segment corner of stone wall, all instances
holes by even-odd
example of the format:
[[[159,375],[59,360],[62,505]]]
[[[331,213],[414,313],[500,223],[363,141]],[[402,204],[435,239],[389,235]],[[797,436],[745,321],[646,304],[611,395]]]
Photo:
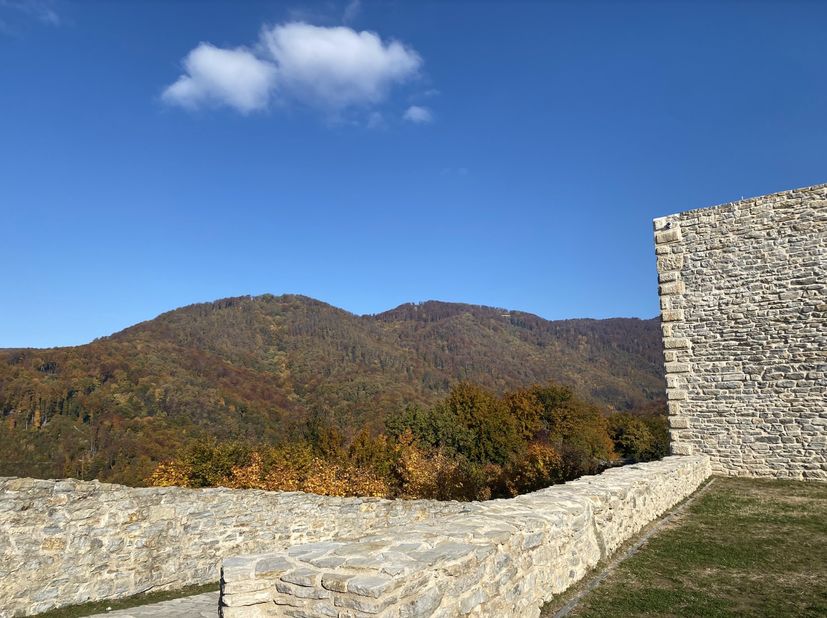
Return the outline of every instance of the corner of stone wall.
[[[420,522],[323,542],[300,542],[272,553],[225,558],[222,568],[220,611],[223,618],[259,618],[283,616],[329,616],[342,618],[492,616],[504,618],[539,618],[541,606],[585,576],[602,559],[606,559],[646,525],[692,493],[711,475],[708,455],[676,457],[622,467],[506,500],[466,503],[464,511]]]
[[[220,618],[256,618],[267,615],[264,609],[273,603],[273,591],[278,583],[279,578],[290,566],[283,558],[269,554],[258,554],[225,558],[222,563],[220,581],[220,593],[222,601],[219,608]]]
[[[689,437],[690,419],[682,413],[683,403],[687,397],[687,378],[690,371],[691,355],[691,343],[683,328],[685,317],[684,283],[681,275],[684,263],[681,245],[682,236],[680,219],[677,214],[654,219],[654,236],[658,275],[665,376],[667,384],[666,390],[670,428],[672,455],[692,455],[693,449]]]

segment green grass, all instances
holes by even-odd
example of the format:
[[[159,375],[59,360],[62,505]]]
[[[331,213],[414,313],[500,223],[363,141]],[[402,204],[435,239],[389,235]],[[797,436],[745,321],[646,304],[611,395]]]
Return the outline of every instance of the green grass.
[[[209,583],[209,584],[189,586],[181,589],[151,592],[119,599],[105,600],[60,608],[36,615],[39,618],[78,618],[106,612],[109,607],[112,611],[126,609],[169,600],[218,590],[218,583]]]
[[[649,616],[677,617],[692,616],[719,617],[742,616],[827,616],[827,484],[787,481],[719,478],[709,490],[690,505],[686,513],[654,536],[634,555],[620,564],[601,585],[586,595],[570,615],[586,618]],[[543,615],[553,616],[550,606]]]

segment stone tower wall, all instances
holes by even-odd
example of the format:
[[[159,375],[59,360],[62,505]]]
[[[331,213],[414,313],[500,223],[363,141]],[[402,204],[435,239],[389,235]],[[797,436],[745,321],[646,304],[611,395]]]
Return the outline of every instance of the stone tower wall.
[[[730,475],[827,479],[827,184],[662,217],[654,221],[666,373],[673,452],[677,454],[709,454],[715,472]]]

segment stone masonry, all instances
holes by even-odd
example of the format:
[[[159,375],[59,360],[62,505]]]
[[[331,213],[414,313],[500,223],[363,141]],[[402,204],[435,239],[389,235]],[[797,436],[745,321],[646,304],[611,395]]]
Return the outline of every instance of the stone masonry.
[[[218,580],[222,558],[224,616],[368,616],[382,609],[382,616],[454,616],[473,610],[475,615],[532,616],[543,602],[583,576],[596,562],[696,488],[710,473],[709,459],[702,457],[670,457],[662,461],[623,467],[509,500],[470,503],[321,497],[313,494],[224,489],[132,488],[95,482],[0,478],[0,618],[35,614],[51,608]]]
[[[800,478],[827,480],[827,184],[657,218],[654,222],[667,386],[673,454],[709,454],[714,472],[732,475]]]
[[[649,523],[696,490],[711,473],[708,456],[690,456],[622,467],[511,499],[466,503],[461,510],[432,520],[314,543],[296,543],[285,550],[225,559],[222,566],[221,607],[223,618],[253,618],[272,617],[398,618],[471,616],[529,618],[539,616],[541,606],[584,576],[600,560],[608,556]]]
[[[38,613],[52,608],[95,600],[123,597],[149,590],[170,589],[218,581],[220,560],[227,556],[260,551],[274,551],[301,542],[326,540],[350,534],[364,534],[372,530],[421,522],[464,509],[459,503],[424,501],[394,501],[371,498],[334,498],[296,492],[273,492],[225,489],[135,488],[95,482],[0,478],[0,618]]]

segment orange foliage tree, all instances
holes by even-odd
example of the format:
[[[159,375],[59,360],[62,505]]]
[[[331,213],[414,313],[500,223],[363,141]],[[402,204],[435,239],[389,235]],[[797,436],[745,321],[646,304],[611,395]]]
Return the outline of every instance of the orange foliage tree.
[[[388,419],[386,434],[363,428],[348,440],[320,414],[314,415],[292,443],[278,446],[257,446],[208,440],[196,441],[177,458],[158,465],[148,480],[151,485],[200,487],[218,485],[235,488],[309,492],[334,496],[364,496],[472,500],[515,496],[598,471],[617,459],[617,452],[640,459],[661,454],[661,440],[653,438],[660,427],[657,417],[642,420],[628,415],[609,415],[597,407],[577,399],[569,389],[554,385],[517,390],[499,396],[476,385],[460,382],[444,400],[429,408],[409,407]]]

